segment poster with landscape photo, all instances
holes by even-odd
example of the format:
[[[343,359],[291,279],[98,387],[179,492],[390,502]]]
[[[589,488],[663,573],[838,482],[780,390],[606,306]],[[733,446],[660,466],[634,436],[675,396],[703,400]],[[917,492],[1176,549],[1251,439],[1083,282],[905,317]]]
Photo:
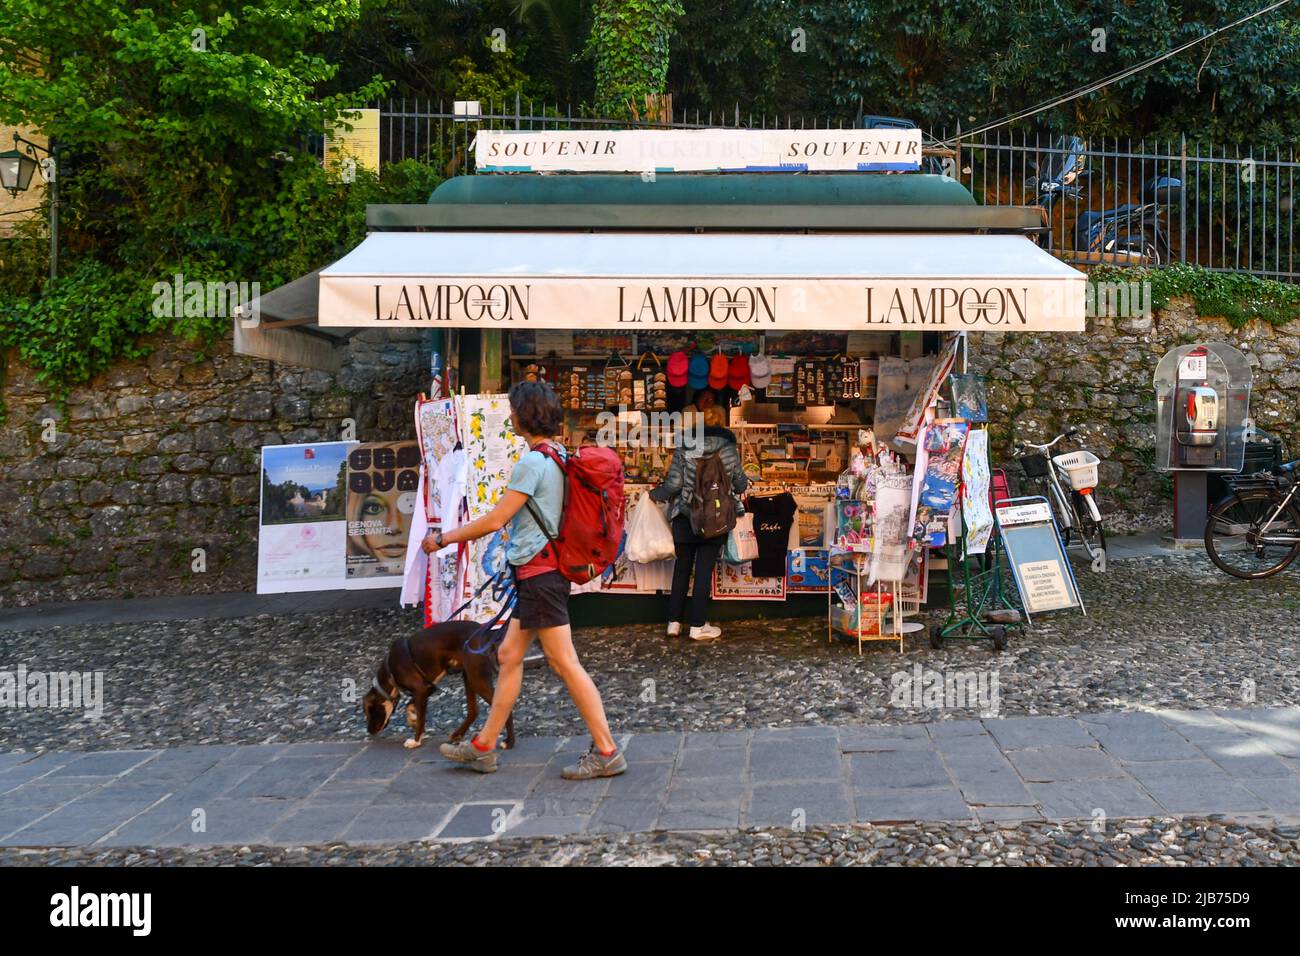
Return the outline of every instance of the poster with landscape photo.
[[[257,593],[271,593],[335,589],[345,587],[346,535],[346,456],[356,442],[327,442],[314,444],[264,446],[262,450],[259,519]]]

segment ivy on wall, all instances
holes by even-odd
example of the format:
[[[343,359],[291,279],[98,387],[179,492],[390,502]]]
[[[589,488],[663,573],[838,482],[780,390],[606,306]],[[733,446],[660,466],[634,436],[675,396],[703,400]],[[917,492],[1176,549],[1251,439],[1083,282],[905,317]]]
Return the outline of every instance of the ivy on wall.
[[[1252,321],[1260,321],[1279,327],[1300,319],[1300,285],[1261,278],[1243,273],[1213,271],[1190,264],[1179,263],[1157,269],[1128,269],[1116,267],[1104,267],[1092,271],[1091,276],[1095,281],[1124,283],[1150,281],[1153,309],[1158,311],[1166,307],[1172,298],[1188,296],[1194,303],[1198,314],[1204,317],[1223,317],[1233,328],[1240,328]]]
[[[664,93],[669,62],[670,43],[677,19],[685,13],[679,0],[597,0],[590,34],[585,52],[594,59],[596,87],[594,105],[597,115],[612,117],[630,117],[638,111],[648,95]]]

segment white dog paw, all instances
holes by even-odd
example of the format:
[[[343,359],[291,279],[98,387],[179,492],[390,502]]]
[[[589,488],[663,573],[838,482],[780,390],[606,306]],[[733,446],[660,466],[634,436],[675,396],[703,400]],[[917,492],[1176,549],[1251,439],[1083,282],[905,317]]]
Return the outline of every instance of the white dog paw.
[[[419,747],[422,741],[411,738],[404,741],[404,747],[408,749],[413,749]]]

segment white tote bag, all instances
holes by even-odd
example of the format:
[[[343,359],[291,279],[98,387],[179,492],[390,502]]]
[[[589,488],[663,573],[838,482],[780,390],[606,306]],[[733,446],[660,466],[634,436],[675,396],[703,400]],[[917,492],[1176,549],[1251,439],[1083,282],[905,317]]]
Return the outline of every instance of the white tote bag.
[[[735,526],[729,534],[724,553],[724,557],[727,562],[733,564],[741,564],[758,558],[759,554],[758,544],[753,525],[753,515],[748,512],[737,517]]]
[[[627,532],[626,555],[631,562],[641,564],[651,563],[674,557],[675,548],[671,529],[663,513],[647,492],[642,492],[628,523]]]

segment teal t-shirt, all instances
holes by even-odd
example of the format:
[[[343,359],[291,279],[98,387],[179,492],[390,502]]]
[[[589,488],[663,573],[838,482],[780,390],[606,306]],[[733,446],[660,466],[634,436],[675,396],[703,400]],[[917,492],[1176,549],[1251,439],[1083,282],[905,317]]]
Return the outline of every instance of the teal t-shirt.
[[[524,454],[514,468],[507,488],[528,495],[545,522],[547,530],[552,536],[557,535],[563,506],[565,480],[561,469],[542,452],[531,450]],[[526,505],[511,518],[507,559],[512,566],[523,566],[547,546],[548,540],[534,520],[529,509]],[[561,446],[553,445],[563,460],[565,453]]]

